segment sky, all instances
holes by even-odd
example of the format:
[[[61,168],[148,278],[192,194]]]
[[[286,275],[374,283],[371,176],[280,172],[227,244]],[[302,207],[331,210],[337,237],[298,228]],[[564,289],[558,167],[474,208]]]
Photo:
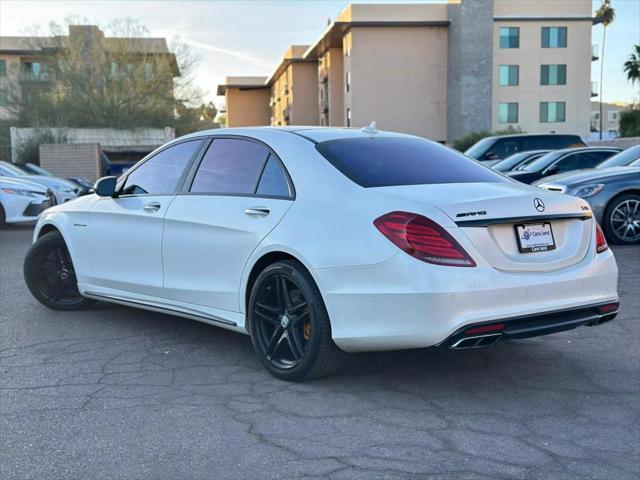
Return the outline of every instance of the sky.
[[[50,21],[62,23],[65,18],[72,16],[85,18],[95,24],[107,24],[114,20],[130,17],[137,19],[149,29],[150,36],[176,38],[190,46],[200,59],[196,72],[196,82],[209,98],[221,106],[223,100],[215,97],[216,86],[228,75],[270,75],[279,61],[286,47],[291,44],[309,44],[316,40],[325,28],[329,18],[333,19],[350,3],[394,3],[393,0],[255,0],[175,0],[132,1],[118,0],[42,0],[38,1],[16,0],[0,0],[0,36],[23,35],[36,24],[46,29]],[[608,29],[605,62],[604,101],[627,102],[638,101],[640,95],[639,86],[632,87],[622,73],[622,65],[631,51],[633,44],[640,44],[640,0],[612,0],[617,13],[615,22]],[[602,46],[602,26],[595,26],[593,30],[592,43]],[[600,61],[592,62],[592,80],[599,80]],[[422,1],[404,0],[396,3],[426,3]],[[601,0],[593,0],[594,11]]]

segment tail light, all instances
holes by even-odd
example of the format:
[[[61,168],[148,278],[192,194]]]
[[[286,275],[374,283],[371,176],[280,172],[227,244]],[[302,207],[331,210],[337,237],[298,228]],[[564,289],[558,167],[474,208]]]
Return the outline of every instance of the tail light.
[[[602,230],[599,224],[596,223],[596,251],[597,253],[601,253],[609,249],[606,239]]]
[[[443,228],[432,220],[414,213],[397,211],[383,215],[374,221],[375,227],[394,244],[413,257],[425,262],[440,265],[466,267],[475,267],[476,263],[456,240]]]

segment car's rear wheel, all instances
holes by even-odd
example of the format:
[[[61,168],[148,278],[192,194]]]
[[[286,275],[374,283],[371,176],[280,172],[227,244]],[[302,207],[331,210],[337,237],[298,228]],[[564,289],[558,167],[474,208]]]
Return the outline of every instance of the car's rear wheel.
[[[4,208],[0,203],[0,228],[4,227],[6,224],[6,216]]]
[[[609,242],[622,245],[633,245],[640,244],[640,195],[634,194],[626,194],[614,199],[606,209],[604,221],[605,227]]]
[[[24,263],[24,275],[26,283],[33,296],[44,305],[55,310],[79,310],[95,302],[81,296],[78,290],[74,267],[64,239],[58,231],[53,231],[44,235],[33,244],[27,253]]]
[[[251,291],[248,308],[248,319],[253,346],[265,367],[276,377],[288,381],[300,381],[329,375],[335,372],[344,362],[346,354],[337,347],[332,339],[329,317],[319,290],[308,271],[296,261],[280,261],[269,266],[258,275]]]

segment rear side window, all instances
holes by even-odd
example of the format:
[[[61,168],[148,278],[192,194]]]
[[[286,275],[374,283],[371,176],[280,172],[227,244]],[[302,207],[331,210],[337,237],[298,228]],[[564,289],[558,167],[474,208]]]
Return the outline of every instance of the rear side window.
[[[508,182],[501,175],[453,150],[436,143],[422,139],[403,137],[398,138],[382,137],[354,138],[336,140],[320,143],[315,147],[331,164],[356,183],[364,187],[379,187],[399,185],[488,182]]]
[[[240,139],[223,138],[213,140],[202,160],[195,175],[190,191],[196,193],[229,194],[237,194],[241,195],[252,194],[256,191],[259,178],[269,155],[269,151],[259,143]]]
[[[258,195],[269,196],[290,197],[290,192],[286,176],[283,169],[275,157],[270,155],[259,182],[256,194]]]
[[[194,140],[181,143],[168,147],[144,162],[127,176],[122,194],[168,194],[175,193],[179,182],[185,172],[185,168],[201,144],[201,140]]]

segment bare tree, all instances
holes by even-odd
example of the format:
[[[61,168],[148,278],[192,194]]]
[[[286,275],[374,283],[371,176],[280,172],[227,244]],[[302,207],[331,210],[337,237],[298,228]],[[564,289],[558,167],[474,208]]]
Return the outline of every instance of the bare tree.
[[[197,106],[201,103],[202,93],[193,85],[193,72],[198,60],[184,44],[175,43],[169,50],[164,39],[149,38],[146,28],[133,19],[119,20],[100,28],[71,18],[62,25],[50,23],[47,35],[41,35],[37,30],[33,31],[29,41],[33,44],[33,50],[43,52],[40,74],[49,87],[42,89],[42,82],[30,89],[24,81],[13,100],[20,124],[29,126],[108,127],[116,128],[159,127],[174,125],[177,105]]]

